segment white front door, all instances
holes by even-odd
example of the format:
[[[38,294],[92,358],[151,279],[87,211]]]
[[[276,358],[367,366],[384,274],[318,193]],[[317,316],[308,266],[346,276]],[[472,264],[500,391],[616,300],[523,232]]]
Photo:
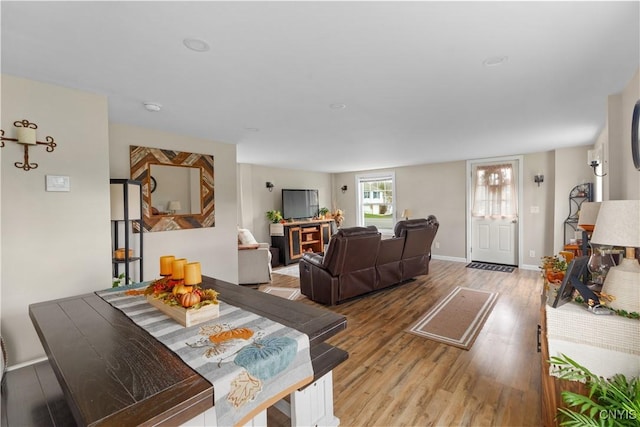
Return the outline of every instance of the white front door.
[[[471,257],[473,261],[513,265],[518,265],[518,219],[517,194],[518,160],[493,163],[476,163],[472,165],[472,195],[471,232],[472,238]]]

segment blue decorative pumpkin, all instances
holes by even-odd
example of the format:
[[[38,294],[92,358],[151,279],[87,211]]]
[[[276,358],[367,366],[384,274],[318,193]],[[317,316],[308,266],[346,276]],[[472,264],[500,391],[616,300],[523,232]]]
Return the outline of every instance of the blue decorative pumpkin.
[[[234,363],[245,368],[251,375],[261,380],[267,380],[275,376],[287,368],[294,359],[297,353],[297,341],[287,337],[275,337],[262,339],[242,348],[235,357]]]

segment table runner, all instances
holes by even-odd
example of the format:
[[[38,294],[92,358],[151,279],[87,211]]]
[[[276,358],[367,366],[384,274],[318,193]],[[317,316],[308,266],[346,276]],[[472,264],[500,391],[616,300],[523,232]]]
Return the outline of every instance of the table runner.
[[[134,288],[144,288],[146,284],[123,287],[96,292],[102,299],[121,311],[135,323],[148,332],[175,353],[189,366],[213,384],[217,425],[223,426],[244,424],[276,401],[310,382],[313,378],[313,371],[310,359],[308,336],[296,330],[221,301],[219,317],[190,327],[184,327],[148,303],[143,295],[125,295],[126,290]]]

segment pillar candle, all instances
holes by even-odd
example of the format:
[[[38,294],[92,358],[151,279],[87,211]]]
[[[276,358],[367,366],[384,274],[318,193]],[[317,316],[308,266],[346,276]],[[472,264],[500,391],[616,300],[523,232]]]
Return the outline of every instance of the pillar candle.
[[[175,261],[175,256],[171,255],[167,256],[161,256],[160,259],[160,275],[165,276],[171,275],[173,270],[172,271],[172,266],[174,259]]]
[[[201,268],[200,262],[192,262],[188,263],[184,266],[184,275],[185,285],[196,285],[202,283]]]
[[[17,132],[18,142],[22,144],[35,145],[36,143],[36,130],[32,128],[22,127],[18,127]]]
[[[184,267],[187,262],[187,259],[183,258],[179,259],[175,259],[172,264],[172,279],[178,280],[179,279],[184,279]]]

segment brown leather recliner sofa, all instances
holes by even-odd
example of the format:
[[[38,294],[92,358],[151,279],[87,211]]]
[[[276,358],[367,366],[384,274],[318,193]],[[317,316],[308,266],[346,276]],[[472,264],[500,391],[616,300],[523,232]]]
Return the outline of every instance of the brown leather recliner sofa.
[[[325,255],[305,253],[299,264],[301,293],[312,300],[323,304],[334,305],[349,299],[404,282],[416,276],[429,273],[430,248],[439,226],[436,217],[432,215],[425,219],[399,221],[394,228],[394,238],[383,239],[375,226],[341,228],[331,239]]]

